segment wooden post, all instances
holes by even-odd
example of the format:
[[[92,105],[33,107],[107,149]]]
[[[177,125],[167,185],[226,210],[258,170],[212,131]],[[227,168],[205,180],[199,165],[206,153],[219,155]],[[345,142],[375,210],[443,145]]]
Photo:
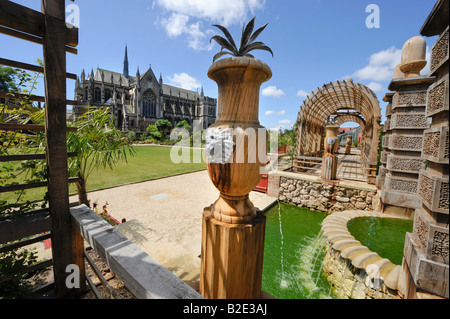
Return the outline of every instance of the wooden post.
[[[261,293],[265,232],[266,218],[262,212],[258,212],[257,217],[249,223],[241,224],[232,224],[219,221],[213,218],[211,214],[210,208],[205,208],[203,215],[202,236],[202,248],[201,253],[202,257],[201,268],[200,293],[207,299],[261,299]]]
[[[216,123],[208,129],[206,140],[207,164],[209,175],[214,185],[220,192],[220,198],[210,207],[205,209],[203,215],[200,293],[206,298],[249,299],[260,299],[261,295],[265,227],[265,216],[256,210],[249,198],[249,194],[261,180],[261,170],[266,164],[266,149],[267,131],[258,123],[260,85],[271,78],[272,72],[268,65],[257,59],[245,57],[233,57],[215,62],[208,71],[208,76],[218,83],[219,90],[218,101],[218,115]],[[215,151],[214,143],[221,140],[231,146],[218,156]],[[250,132],[256,133],[252,138]],[[260,130],[266,134],[259,134]]]
[[[337,126],[329,125],[326,127],[325,148],[325,153],[323,158],[322,169],[322,178],[328,181],[336,180],[337,170],[337,158],[335,154],[339,147],[339,142],[337,138],[336,132],[339,127]]]
[[[55,288],[58,297],[73,297],[85,289],[84,264],[82,256],[83,242],[81,236],[72,230],[69,206],[68,181],[68,163],[66,135],[66,54],[65,45],[66,39],[65,0],[42,0],[41,4],[45,27],[43,42],[44,72],[45,78],[45,100],[46,118],[45,125],[47,162],[48,168],[48,191],[50,212],[52,219],[52,246]],[[81,277],[79,289],[67,288],[66,279],[70,273],[66,273],[67,265],[78,265]]]

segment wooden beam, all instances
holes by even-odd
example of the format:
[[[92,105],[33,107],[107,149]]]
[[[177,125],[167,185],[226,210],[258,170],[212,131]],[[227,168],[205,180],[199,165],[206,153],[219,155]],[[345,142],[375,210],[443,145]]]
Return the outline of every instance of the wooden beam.
[[[42,181],[40,182],[29,183],[19,184],[15,184],[4,186],[0,186],[0,193],[3,193],[16,191],[30,189],[39,188],[48,186],[48,181]],[[74,183],[78,181],[78,177],[72,177],[67,179],[67,183]]]
[[[43,44],[43,40],[41,37],[37,37],[26,33],[21,32],[1,26],[0,27],[0,33],[2,33],[11,36],[38,44],[42,45]],[[77,55],[78,51],[77,49],[69,46],[66,46],[66,52],[71,53]]]
[[[45,181],[41,181],[43,182],[39,182],[20,184],[16,184],[4,186],[0,186],[0,193],[12,192],[16,191],[23,190],[38,188],[45,187],[47,186],[47,182]]]
[[[3,98],[15,99],[32,101],[35,102],[45,102],[45,97],[43,96],[32,95],[26,94],[16,93],[6,92],[0,91],[0,97]],[[65,103],[67,105],[78,105],[78,102],[73,100],[66,100]]]
[[[34,124],[29,124],[9,123],[0,123],[0,130],[9,131],[42,131],[46,130],[44,125]],[[77,132],[77,127],[66,127],[66,132]]]
[[[30,64],[16,61],[2,58],[0,58],[0,65],[5,65],[11,67],[27,70],[42,73],[44,73],[44,69],[43,67]],[[67,73],[66,76],[67,78],[75,80],[77,79],[77,74]]]
[[[30,238],[17,242],[5,245],[1,247],[0,248],[0,253],[3,253],[9,251],[26,246],[30,245],[34,243],[42,241],[51,237],[51,233],[45,233],[47,234],[40,235]]]
[[[11,1],[1,0],[0,3],[0,25],[14,30],[32,35],[38,37],[44,38],[45,32],[45,21],[44,14]],[[72,26],[68,27],[64,21],[66,16],[57,16],[53,15],[52,17],[46,19],[56,19],[60,20],[59,24],[63,26],[64,38],[64,43],[75,48],[78,44],[78,28]]]
[[[0,222],[0,244],[22,239],[31,236],[42,233],[47,232],[51,230],[51,218],[48,211],[44,210],[40,210],[35,213],[26,214],[23,218],[20,218],[14,221],[6,220]]]
[[[6,155],[0,156],[0,162],[20,161],[37,160],[45,160],[46,158],[46,154],[44,153],[42,154],[31,154],[11,155]],[[76,157],[78,153],[74,152],[69,152],[67,157]]]
[[[66,131],[66,58],[65,45],[68,41],[65,22],[65,0],[41,0],[41,7],[44,18],[43,53],[45,84],[45,105],[46,111],[45,128],[48,172],[48,190],[49,208],[52,219],[52,247],[54,276],[56,293],[59,298],[74,297],[84,291],[85,287],[84,263],[79,243],[83,241],[72,229],[70,215],[68,183],[68,165]],[[66,287],[66,266],[76,264],[80,270],[80,282],[83,286],[78,289]]]

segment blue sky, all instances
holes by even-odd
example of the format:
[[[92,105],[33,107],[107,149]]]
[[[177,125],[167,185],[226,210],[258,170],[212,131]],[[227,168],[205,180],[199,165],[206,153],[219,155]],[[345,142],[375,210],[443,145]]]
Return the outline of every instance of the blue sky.
[[[146,0],[78,0],[74,2],[79,7],[79,38],[78,55],[67,54],[67,71],[80,75],[83,68],[88,72],[97,67],[121,72],[123,68],[124,49],[127,44],[131,75],[135,75],[138,66],[142,74],[151,66],[156,75],[162,74],[164,82],[194,90],[204,87],[205,94],[217,98],[217,84],[207,77],[207,71],[212,62],[212,58],[220,49],[217,44],[210,44],[209,39],[216,34],[222,33],[211,24],[221,24],[227,27],[234,37],[239,40],[242,25],[256,15],[256,28],[270,22],[258,39],[272,48],[274,57],[265,51],[254,51],[254,56],[269,64],[273,73],[273,78],[261,86],[260,121],[266,128],[289,127],[296,121],[299,109],[307,94],[326,83],[351,77],[354,81],[369,86],[377,94],[384,117],[386,103],[382,100],[392,76],[393,67],[400,62],[402,45],[410,38],[418,35],[421,27],[437,0]],[[41,46],[0,35],[0,49],[2,57],[30,63],[43,56]],[[377,5],[380,12],[380,28],[366,28],[366,18],[371,14],[365,10],[369,4]],[[40,10],[39,0],[16,0],[16,2],[34,9]],[[74,80],[67,80],[67,98],[73,99]],[[428,52],[437,38],[427,38]],[[36,94],[44,95],[40,86]],[[427,67],[421,73],[428,74]]]

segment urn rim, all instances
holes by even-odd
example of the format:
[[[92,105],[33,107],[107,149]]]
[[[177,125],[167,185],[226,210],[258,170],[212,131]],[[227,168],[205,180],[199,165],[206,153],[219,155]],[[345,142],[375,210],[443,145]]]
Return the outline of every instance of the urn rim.
[[[267,82],[272,76],[272,71],[268,64],[261,60],[255,58],[239,56],[237,57],[232,56],[234,57],[230,57],[218,60],[211,65],[207,73],[208,77],[213,80],[212,74],[220,70],[231,67],[252,68],[259,69],[267,74]]]

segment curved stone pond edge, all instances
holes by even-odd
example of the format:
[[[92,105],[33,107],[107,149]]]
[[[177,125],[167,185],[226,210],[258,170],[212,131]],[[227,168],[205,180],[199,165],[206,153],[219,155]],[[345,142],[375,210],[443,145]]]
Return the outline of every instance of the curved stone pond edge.
[[[324,259],[324,269],[328,276],[328,281],[334,285],[338,298],[345,299],[402,299],[405,294],[406,287],[405,278],[402,267],[394,264],[388,259],[380,257],[376,252],[372,252],[353,237],[348,229],[347,224],[350,220],[360,217],[373,217],[386,218],[386,215],[378,212],[357,210],[347,210],[349,211],[336,212],[326,217],[323,222],[321,230],[326,238],[326,253]]]

